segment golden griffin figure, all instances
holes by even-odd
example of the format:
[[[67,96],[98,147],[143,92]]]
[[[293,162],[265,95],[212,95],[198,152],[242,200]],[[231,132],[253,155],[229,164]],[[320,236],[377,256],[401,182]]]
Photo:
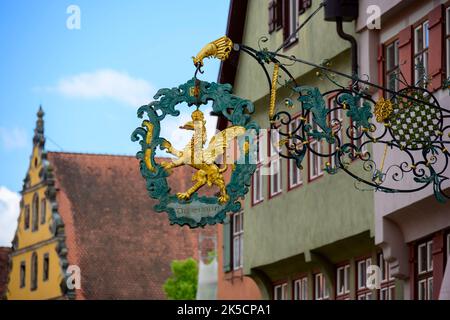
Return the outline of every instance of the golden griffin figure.
[[[205,185],[211,186],[215,185],[220,189],[219,203],[226,203],[229,199],[223,174],[228,168],[227,164],[220,168],[215,162],[220,155],[224,154],[233,139],[246,133],[245,128],[240,126],[232,126],[216,134],[210,141],[206,150],[204,148],[207,138],[204,116],[200,110],[195,110],[190,117],[193,119],[179,128],[194,131],[193,135],[190,141],[181,151],[174,148],[169,141],[165,141],[162,145],[166,151],[178,158],[168,162],[162,162],[161,166],[168,171],[176,167],[184,165],[188,165],[198,170],[191,178],[196,183],[185,192],[177,193],[178,200],[187,200],[198,190]]]

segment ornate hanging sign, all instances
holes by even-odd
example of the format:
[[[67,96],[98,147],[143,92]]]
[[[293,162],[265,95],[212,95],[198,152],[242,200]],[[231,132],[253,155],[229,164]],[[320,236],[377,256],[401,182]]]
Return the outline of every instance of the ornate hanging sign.
[[[252,140],[259,131],[259,125],[250,119],[254,109],[252,102],[233,95],[231,85],[225,84],[210,83],[197,79],[195,74],[193,79],[175,88],[170,89],[166,88],[159,90],[154,97],[155,101],[140,107],[137,112],[139,118],[146,117],[141,126],[135,129],[131,137],[132,141],[139,141],[142,149],[136,154],[140,162],[140,172],[145,179],[149,196],[158,201],[154,208],[157,212],[167,212],[171,224],[188,225],[192,228],[223,222],[227,212],[238,212],[241,208],[240,201],[248,191],[256,166],[251,159],[252,155],[249,151]],[[191,138],[184,148],[177,150],[167,138],[161,136],[161,130],[168,118],[180,116],[180,111],[177,107],[186,103],[192,109],[191,120],[181,126],[180,130],[190,131]],[[231,49],[232,43],[228,38],[224,37],[208,45],[193,59],[198,71],[203,64],[203,58],[212,56],[222,59],[226,59]],[[183,192],[173,193],[167,177],[180,166],[188,166],[196,170],[192,177],[192,186]],[[211,137],[207,146],[206,122],[202,107],[212,102],[212,113],[225,117],[230,122],[231,126]],[[231,163],[218,163],[232,143],[236,142],[238,150]],[[172,157],[159,161],[156,155],[157,151],[169,153]],[[205,189],[217,192],[215,196],[200,195],[199,192]],[[229,170],[229,179],[225,178]]]

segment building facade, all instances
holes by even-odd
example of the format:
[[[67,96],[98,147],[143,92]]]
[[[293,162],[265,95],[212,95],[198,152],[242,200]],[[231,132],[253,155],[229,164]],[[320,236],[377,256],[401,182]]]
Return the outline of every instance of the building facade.
[[[421,85],[433,93],[442,107],[448,109],[450,105],[450,98],[444,82],[450,75],[450,3],[446,1],[360,1],[360,9],[359,18],[356,24],[360,54],[360,71],[384,86],[398,90],[409,84]],[[391,263],[391,273],[394,278],[401,279],[404,299],[439,299],[441,292],[450,286],[450,278],[443,282],[445,270],[450,268],[447,263],[450,252],[450,203],[441,204],[437,202],[431,187],[412,194],[393,194],[375,193],[374,202],[376,227],[375,243],[383,249],[385,258]],[[369,5],[376,5],[380,13],[379,28],[368,27],[368,15],[366,11]],[[392,152],[386,159],[387,165],[401,162],[399,154]],[[404,84],[392,75],[396,72],[401,72]],[[379,158],[384,150],[374,149],[374,156]],[[443,188],[448,195],[450,184],[444,183]],[[374,96],[377,100],[382,93],[376,92]],[[424,70],[423,75],[418,67],[423,64]],[[450,168],[443,175],[450,176]],[[443,126],[448,126],[450,122],[446,121]]]
[[[6,298],[7,279],[8,279],[9,268],[10,256],[11,248],[5,247],[0,247],[0,300]]]
[[[144,180],[139,171],[139,161],[134,157],[45,151],[43,112],[40,108],[33,143],[33,150],[23,188],[20,214],[11,254],[11,266],[6,296],[9,299],[164,299],[163,283],[171,276],[171,262],[191,257],[199,259],[199,230],[171,226],[166,214],[157,214],[152,207],[157,203],[148,196]],[[177,192],[188,187],[193,170],[186,166],[173,172],[169,179]],[[214,227],[201,231],[207,236],[213,237],[216,233]]]
[[[304,160],[302,170],[297,170],[292,162],[270,157],[272,151],[266,137],[260,137],[260,151],[268,155],[269,163],[259,163],[252,182],[251,192],[245,199],[238,221],[246,221],[242,228],[242,256],[243,274],[256,282],[263,299],[321,300],[326,299],[381,299],[438,299],[442,287],[448,286],[443,280],[449,249],[449,238],[450,204],[439,204],[432,195],[433,191],[431,187],[422,192],[402,195],[356,190],[353,179],[342,172],[330,177],[324,171],[325,161],[310,152]],[[426,67],[431,76],[430,88],[435,92],[442,106],[449,106],[449,97],[442,84],[447,75],[449,56],[450,18],[445,1],[359,1],[359,17],[356,21],[344,23],[343,32],[356,39],[359,73],[369,77],[372,82],[387,86],[386,80],[397,69],[401,69],[409,82],[418,77],[413,61],[426,57],[428,63]],[[319,6],[320,1],[299,1],[295,0],[261,1],[231,1],[228,23],[227,34],[235,43],[241,43],[257,49],[259,45],[274,51],[289,37],[299,24]],[[319,13],[289,41],[281,53],[319,64],[326,60],[331,69],[348,74],[352,73],[352,55],[350,43],[338,35],[336,22],[325,22],[323,13]],[[270,94],[266,78],[258,63],[246,54],[233,52],[228,60],[222,63],[218,82],[234,84],[234,94],[250,99],[255,105],[255,118],[263,128],[269,128],[268,114]],[[298,63],[287,67],[298,83],[319,88],[322,93],[335,88],[331,82],[321,80],[319,69]],[[230,216],[230,226],[219,227],[223,235],[223,260],[220,269],[223,278],[230,274],[229,261],[233,261],[236,250],[232,240],[236,230],[233,226],[234,216]],[[366,286],[366,279],[370,275],[368,266],[379,266],[381,284],[378,289],[369,290]],[[278,91],[277,110],[285,110],[295,117],[295,108],[289,109],[282,100],[291,94],[280,85]],[[370,18],[379,7],[381,15],[381,30],[369,26]],[[375,159],[381,159],[383,151],[376,146],[370,151]],[[386,166],[398,160],[394,154],[386,158]],[[218,129],[223,129],[228,124],[219,118]],[[316,151],[325,146],[310,140]],[[327,98],[329,109],[333,107],[333,95]],[[380,97],[380,92],[372,90],[374,101]],[[235,293],[243,292],[239,285],[234,285]],[[401,89],[401,84],[394,84],[393,90]],[[268,41],[260,42],[260,36],[266,36]],[[335,114],[336,119],[347,118],[340,114]],[[232,284],[226,290],[234,290]],[[364,176],[362,169],[357,174]]]

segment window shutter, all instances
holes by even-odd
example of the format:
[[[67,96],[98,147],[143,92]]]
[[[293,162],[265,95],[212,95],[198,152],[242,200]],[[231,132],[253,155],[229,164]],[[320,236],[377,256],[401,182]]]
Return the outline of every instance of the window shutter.
[[[399,59],[400,69],[405,79],[408,84],[413,84],[413,67],[414,69],[413,60],[413,40],[412,36],[413,34],[412,30],[412,26],[408,26],[399,33]],[[400,82],[399,86],[401,90],[405,85]]]
[[[283,3],[282,5],[283,0],[277,0],[275,1],[276,9],[276,22],[275,20],[276,30],[282,29],[281,28],[283,27]]]
[[[443,58],[445,55],[443,40],[444,38],[444,24],[443,13],[444,9],[443,5],[440,5],[435,8],[429,13],[429,74],[431,77],[431,90],[433,91],[437,90],[442,86],[443,78],[443,73],[444,67]]]
[[[378,65],[378,83],[380,86],[384,86],[386,85],[385,80],[385,74],[384,55],[384,45],[382,44],[380,44],[378,48],[378,55],[377,59]],[[384,95],[383,89],[382,91],[380,88],[379,93],[379,98],[383,97]]]
[[[224,222],[223,225],[223,272],[227,272],[231,270],[231,226],[230,219],[231,218],[227,217]]]
[[[282,0],[283,14],[283,39],[285,40],[289,37],[291,32],[290,29],[290,11],[289,0]]]
[[[269,2],[268,13],[268,17],[269,33],[272,33],[275,29],[275,21],[276,5],[276,1],[271,1]]]

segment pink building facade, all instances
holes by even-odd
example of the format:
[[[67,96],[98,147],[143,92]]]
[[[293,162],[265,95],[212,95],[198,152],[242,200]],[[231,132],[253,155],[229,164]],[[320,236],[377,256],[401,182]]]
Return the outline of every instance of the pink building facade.
[[[428,90],[432,91],[442,107],[448,109],[450,105],[449,91],[443,82],[450,76],[450,1],[428,0],[407,1],[401,0],[360,0],[359,15],[356,27],[359,51],[359,73],[370,77],[371,81],[399,91],[404,85],[400,82],[390,80],[392,72],[400,70],[406,83],[412,84],[418,81],[418,73],[415,62],[422,61],[426,72],[429,76]],[[404,299],[450,299],[450,264],[448,263],[450,255],[450,201],[441,204],[434,198],[432,186],[419,192],[400,194],[375,193],[375,244],[382,248],[385,259],[390,263],[391,275],[400,280],[401,285],[400,290]],[[386,166],[404,161],[399,153],[391,152],[386,159]],[[373,152],[374,159],[379,159],[383,156],[384,146],[375,146]],[[450,183],[444,183],[444,192],[450,195]],[[376,101],[383,93],[373,90],[373,96]],[[414,181],[406,179],[402,183],[413,186]],[[379,16],[379,24],[373,22],[373,16]],[[449,129],[445,133],[446,141],[450,140]],[[450,176],[450,171],[448,167],[445,176]]]

